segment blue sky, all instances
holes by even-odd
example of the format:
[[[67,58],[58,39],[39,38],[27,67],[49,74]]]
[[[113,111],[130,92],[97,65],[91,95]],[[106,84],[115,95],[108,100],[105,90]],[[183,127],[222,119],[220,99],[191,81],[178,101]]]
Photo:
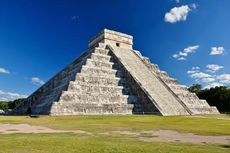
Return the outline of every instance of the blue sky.
[[[29,95],[50,78],[83,52],[87,47],[89,39],[103,29],[106,28],[126,33],[134,36],[134,48],[140,51],[144,55],[150,58],[152,62],[158,64],[161,69],[167,71],[169,75],[177,79],[182,84],[189,86],[196,82],[201,84],[205,87],[230,84],[230,29],[230,0],[160,0],[100,0],[96,1],[88,0],[15,0],[0,0],[0,100],[13,99]]]

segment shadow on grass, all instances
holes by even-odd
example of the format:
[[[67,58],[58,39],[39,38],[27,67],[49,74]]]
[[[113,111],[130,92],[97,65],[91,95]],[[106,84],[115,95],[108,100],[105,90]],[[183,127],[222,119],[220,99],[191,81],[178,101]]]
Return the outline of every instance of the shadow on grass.
[[[228,149],[230,149],[230,145],[221,145],[221,147]]]

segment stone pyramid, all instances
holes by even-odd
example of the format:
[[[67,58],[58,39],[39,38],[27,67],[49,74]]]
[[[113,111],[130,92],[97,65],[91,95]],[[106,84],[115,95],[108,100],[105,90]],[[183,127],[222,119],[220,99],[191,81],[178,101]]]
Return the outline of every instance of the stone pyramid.
[[[31,95],[28,97],[27,102],[13,110],[11,114],[26,114],[29,110],[32,114],[49,115],[79,115],[110,114],[148,114],[171,115],[213,114],[219,113],[216,107],[210,107],[205,100],[200,100],[195,94],[188,91],[187,87],[179,84],[176,79],[169,77],[165,71],[161,71],[156,64],[152,64],[149,59],[141,55],[139,51],[133,50],[133,36],[105,29],[90,40],[88,48],[84,53],[56,75]]]

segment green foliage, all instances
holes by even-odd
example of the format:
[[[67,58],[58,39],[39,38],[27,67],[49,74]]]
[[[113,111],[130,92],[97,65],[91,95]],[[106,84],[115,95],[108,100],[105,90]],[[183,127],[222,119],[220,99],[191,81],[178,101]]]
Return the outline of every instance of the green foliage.
[[[207,89],[202,89],[202,86],[199,84],[193,84],[189,89],[190,92],[193,92],[197,94],[197,95],[200,99],[204,99],[212,106],[216,106],[218,110],[222,113],[230,113],[230,88],[225,86],[223,86]]]
[[[189,89],[190,93],[191,92],[197,93],[202,90],[202,85],[198,84],[193,84]]]
[[[199,98],[207,100],[208,104],[212,106],[216,106],[220,112],[224,113],[228,112],[229,114],[230,110],[230,88],[222,86],[220,87],[218,87],[207,89],[202,90],[197,93],[197,94]]]
[[[17,99],[13,101],[0,101],[0,109],[5,110],[9,109],[13,109],[18,106],[24,103],[25,103],[26,99]]]
[[[0,101],[0,109],[3,110],[7,110],[9,107],[9,103],[8,102],[4,102]]]

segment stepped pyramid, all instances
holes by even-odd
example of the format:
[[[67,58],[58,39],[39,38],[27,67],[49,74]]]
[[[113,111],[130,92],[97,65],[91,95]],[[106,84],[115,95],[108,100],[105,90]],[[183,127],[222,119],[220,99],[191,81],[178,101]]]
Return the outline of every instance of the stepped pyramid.
[[[156,64],[152,64],[149,59],[141,55],[139,51],[133,50],[133,36],[105,29],[90,40],[88,48],[84,53],[56,75],[36,91],[32,95],[28,97],[27,102],[13,110],[11,114],[25,114],[30,110],[32,114],[51,115],[80,115],[84,114],[88,115],[99,114],[148,114],[171,115],[213,114],[219,113],[216,107],[210,107],[205,100],[200,100],[195,94],[188,91],[187,87],[179,84],[176,79],[170,78],[165,71],[161,71]]]

